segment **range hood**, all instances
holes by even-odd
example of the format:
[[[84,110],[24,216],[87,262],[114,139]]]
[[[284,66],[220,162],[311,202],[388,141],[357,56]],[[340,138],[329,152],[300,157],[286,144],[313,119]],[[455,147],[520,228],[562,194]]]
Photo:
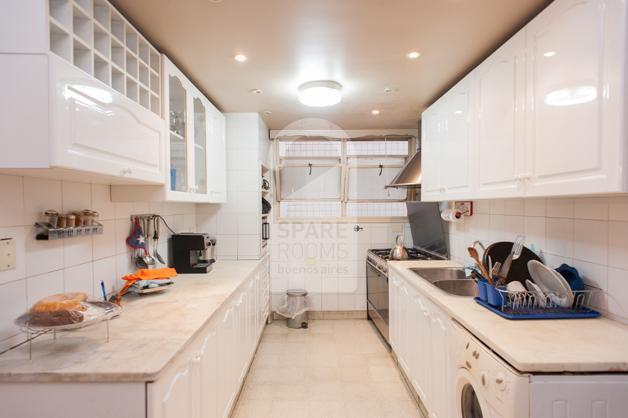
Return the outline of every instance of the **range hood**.
[[[419,149],[400,171],[397,175],[385,188],[420,188],[421,186],[422,175],[421,162],[421,151]]]

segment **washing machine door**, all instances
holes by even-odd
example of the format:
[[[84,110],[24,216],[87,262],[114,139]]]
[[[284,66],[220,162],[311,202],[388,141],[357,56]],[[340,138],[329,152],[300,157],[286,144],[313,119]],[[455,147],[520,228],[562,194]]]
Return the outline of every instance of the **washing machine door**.
[[[482,398],[482,393],[479,389],[479,384],[474,381],[473,377],[469,371],[461,367],[457,372],[456,381],[456,390],[455,407],[454,409],[456,418],[490,418],[486,400]]]

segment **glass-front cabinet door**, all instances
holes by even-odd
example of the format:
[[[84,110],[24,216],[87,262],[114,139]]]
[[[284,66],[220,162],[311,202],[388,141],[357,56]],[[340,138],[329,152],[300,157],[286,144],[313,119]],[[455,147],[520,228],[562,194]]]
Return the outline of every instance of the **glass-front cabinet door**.
[[[192,192],[203,195],[207,195],[208,191],[207,173],[208,173],[207,149],[208,141],[208,123],[207,110],[205,105],[200,97],[194,97],[192,106],[193,112],[193,121],[194,141],[193,145],[194,165],[194,184],[191,188]]]
[[[169,99],[169,111],[168,115],[169,121],[169,160],[170,158],[169,184],[170,190],[178,192],[187,192],[189,183],[188,174],[188,160],[187,156],[188,152],[187,113],[187,93],[184,85],[184,81],[177,75],[171,73],[168,77]]]

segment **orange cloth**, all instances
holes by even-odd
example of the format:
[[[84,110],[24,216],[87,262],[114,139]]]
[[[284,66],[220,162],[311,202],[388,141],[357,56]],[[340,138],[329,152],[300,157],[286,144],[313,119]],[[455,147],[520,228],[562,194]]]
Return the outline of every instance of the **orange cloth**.
[[[135,273],[128,275],[122,277],[122,279],[128,281],[118,293],[116,296],[115,304],[116,302],[119,306],[121,299],[127,292],[130,287],[136,282],[142,280],[154,280],[169,279],[177,276],[177,271],[173,268],[163,268],[159,269],[138,269]]]

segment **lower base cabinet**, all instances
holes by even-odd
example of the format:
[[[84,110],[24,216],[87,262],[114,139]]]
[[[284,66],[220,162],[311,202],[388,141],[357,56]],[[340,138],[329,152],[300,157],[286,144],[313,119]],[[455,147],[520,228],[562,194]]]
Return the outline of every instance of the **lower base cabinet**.
[[[403,279],[391,273],[389,281],[391,343],[399,364],[426,408],[428,409],[430,418],[446,418],[450,416],[450,387],[452,379],[451,361],[449,351],[449,334],[450,318]]]
[[[251,363],[269,311],[268,303],[268,276],[267,263],[264,259],[251,278],[242,284],[238,290],[205,328],[202,334],[177,360],[159,380],[147,384],[147,418],[228,418]]]

